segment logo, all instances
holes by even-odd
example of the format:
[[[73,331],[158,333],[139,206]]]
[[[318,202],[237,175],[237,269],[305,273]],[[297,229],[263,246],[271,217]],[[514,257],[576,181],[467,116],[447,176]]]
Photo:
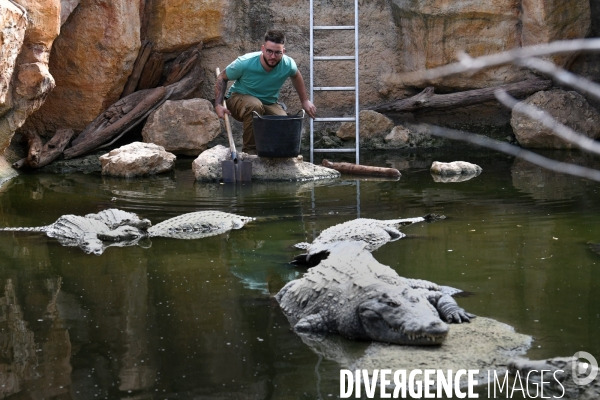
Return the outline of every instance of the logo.
[[[598,373],[598,364],[594,356],[587,352],[583,351],[579,351],[573,355],[572,372],[573,380],[575,384],[580,385],[587,385],[591,383],[596,377]],[[589,374],[585,378],[580,376],[585,374],[589,369]],[[579,359],[584,359],[588,362],[580,362]]]

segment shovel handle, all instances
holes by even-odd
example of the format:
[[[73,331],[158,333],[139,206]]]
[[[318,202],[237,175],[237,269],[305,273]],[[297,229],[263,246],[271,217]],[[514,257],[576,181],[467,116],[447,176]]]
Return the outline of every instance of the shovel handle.
[[[224,117],[230,148],[232,160],[237,163],[237,151],[235,147],[232,133],[229,118],[227,113],[224,113]],[[216,71],[216,73],[217,79],[220,74],[220,70],[217,66]],[[225,99],[224,99],[222,104],[225,109],[227,109],[227,107]]]

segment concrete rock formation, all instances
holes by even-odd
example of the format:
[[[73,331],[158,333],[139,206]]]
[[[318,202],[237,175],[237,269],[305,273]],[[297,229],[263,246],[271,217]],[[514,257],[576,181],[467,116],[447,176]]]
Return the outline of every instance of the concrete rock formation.
[[[593,139],[600,137],[600,114],[597,110],[590,106],[583,96],[573,91],[567,91],[560,89],[538,92],[524,100],[525,104],[534,106],[545,111],[557,121],[569,127],[577,132]],[[539,122],[531,119],[527,116],[513,111],[510,122],[517,140],[522,147],[531,148],[567,149],[574,147],[573,143],[568,142],[557,136]]]
[[[303,181],[338,178],[340,174],[338,171],[325,167],[304,162],[301,156],[293,158],[263,158],[243,153],[238,153],[238,160],[252,162],[252,179],[264,181]],[[222,171],[221,162],[227,160],[231,159],[230,152],[228,148],[222,145],[218,145],[200,154],[193,162],[192,167],[197,181],[220,181],[222,178]]]
[[[140,31],[141,23],[139,2],[127,0],[116,0],[108,2],[97,0],[82,0],[62,27],[59,37],[54,44],[50,61],[50,70],[57,82],[57,86],[42,107],[28,121],[26,129],[35,129],[42,135],[51,133],[60,128],[71,128],[80,132],[103,111],[118,99],[132,70],[140,45]]]
[[[102,165],[102,174],[105,175],[128,178],[138,176],[158,174],[163,172],[167,172],[173,168],[176,156],[168,152],[161,146],[150,143],[135,142],[113,150],[99,158]]]
[[[148,116],[148,120],[143,129],[142,134],[145,143],[152,143],[164,147],[165,150],[174,154],[197,156],[207,148],[207,143],[217,137],[221,132],[220,120],[216,114],[212,105],[208,100],[200,99],[188,99],[190,100],[167,101]]]

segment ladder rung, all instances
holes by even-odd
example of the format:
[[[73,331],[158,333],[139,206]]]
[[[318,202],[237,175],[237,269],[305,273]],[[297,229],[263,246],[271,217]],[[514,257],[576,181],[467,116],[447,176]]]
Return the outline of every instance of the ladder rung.
[[[357,89],[353,86],[341,87],[337,87],[331,86],[333,87],[329,87],[325,86],[327,87],[313,87],[313,90],[322,91],[354,91]]]
[[[314,59],[316,61],[322,61],[341,60],[355,60],[355,56],[315,56]]]
[[[355,28],[355,26],[354,25],[350,25],[346,26],[338,25],[340,26],[313,26],[313,30],[354,30]]]
[[[323,153],[330,152],[354,152],[357,150],[354,148],[340,148],[336,149],[313,149],[313,152]]]
[[[354,117],[338,117],[334,118],[314,118],[313,121],[318,122],[352,122],[356,121],[356,118]]]

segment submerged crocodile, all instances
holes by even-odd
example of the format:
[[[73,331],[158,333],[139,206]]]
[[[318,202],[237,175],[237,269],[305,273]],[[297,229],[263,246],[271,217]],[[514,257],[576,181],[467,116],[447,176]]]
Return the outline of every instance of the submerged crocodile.
[[[295,245],[296,248],[307,250],[307,253],[295,257],[293,263],[316,265],[323,258],[323,253],[327,252],[332,243],[347,241],[358,241],[366,243],[365,249],[371,252],[374,251],[388,242],[397,240],[406,236],[405,234],[399,231],[399,228],[405,226],[420,222],[429,222],[446,218],[436,214],[428,214],[423,217],[387,220],[378,220],[374,219],[360,218],[335,225],[324,230],[320,234],[312,243],[302,242]],[[310,260],[314,255],[319,255],[315,261]]]
[[[55,223],[46,226],[32,227],[0,228],[0,231],[33,232],[43,232],[49,237],[56,238],[62,245],[79,247],[87,253],[102,254],[105,249],[111,246],[127,246],[136,245],[140,239],[148,237],[162,237],[184,239],[196,239],[221,234],[233,229],[239,229],[254,218],[217,211],[203,211],[184,214],[164,221],[153,226],[149,220],[139,218],[136,214],[116,209],[108,209],[95,214],[88,214],[84,216],[70,215],[61,216]]]
[[[449,294],[455,289],[442,287],[427,281],[400,277],[393,269],[376,261],[370,252],[368,243],[354,241],[329,244],[328,257],[312,268],[302,278],[288,282],[275,297],[296,332],[336,333],[349,338],[379,341],[397,344],[438,345],[444,341],[449,329],[447,323],[469,322],[474,315],[463,310]]]

